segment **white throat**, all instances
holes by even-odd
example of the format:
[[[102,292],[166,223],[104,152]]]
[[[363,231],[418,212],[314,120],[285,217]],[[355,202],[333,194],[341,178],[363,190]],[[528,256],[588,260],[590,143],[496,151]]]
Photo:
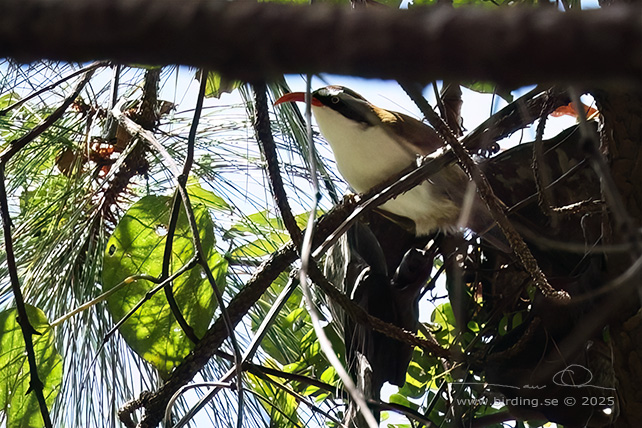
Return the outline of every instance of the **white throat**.
[[[415,157],[401,146],[379,126],[367,126],[348,119],[331,108],[313,106],[312,110],[320,130],[332,148],[339,171],[346,181],[359,193],[364,192],[379,184],[410,165]]]
[[[357,193],[363,193],[390,178],[410,165],[415,159],[417,155],[410,152],[395,140],[380,126],[367,126],[349,119],[329,107],[312,106],[312,110],[320,130],[332,148],[339,171],[343,177]],[[449,230],[456,224],[459,208],[452,200],[428,181],[426,181],[380,206],[382,210],[414,220],[416,235],[426,235],[438,229]],[[463,174],[456,165],[441,173],[456,177]]]

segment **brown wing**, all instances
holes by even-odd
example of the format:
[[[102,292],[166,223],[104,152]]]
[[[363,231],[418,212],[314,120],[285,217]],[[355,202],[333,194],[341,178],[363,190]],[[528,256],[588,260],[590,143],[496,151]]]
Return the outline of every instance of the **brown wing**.
[[[444,142],[437,132],[431,127],[416,119],[405,114],[386,110],[374,107],[375,111],[383,123],[389,126],[395,138],[403,137],[409,145],[415,148],[417,153],[421,155],[426,155],[444,147]]]

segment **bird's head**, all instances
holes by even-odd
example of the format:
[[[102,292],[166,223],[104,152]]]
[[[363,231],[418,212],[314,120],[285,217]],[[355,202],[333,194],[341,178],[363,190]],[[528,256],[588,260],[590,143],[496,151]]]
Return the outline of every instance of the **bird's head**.
[[[376,113],[377,108],[372,105],[362,96],[356,92],[346,87],[334,85],[324,87],[312,92],[310,101],[313,111],[320,109],[330,109],[353,121],[366,125],[370,125],[379,118]],[[301,92],[293,92],[283,95],[273,104],[276,105],[287,102],[305,102],[305,93]]]

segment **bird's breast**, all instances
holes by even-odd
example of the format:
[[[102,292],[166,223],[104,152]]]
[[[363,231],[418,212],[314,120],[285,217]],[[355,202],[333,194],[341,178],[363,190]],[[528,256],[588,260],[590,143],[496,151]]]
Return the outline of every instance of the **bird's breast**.
[[[364,192],[379,184],[409,166],[416,156],[401,145],[379,126],[373,126],[347,119],[342,115],[326,107],[313,109],[320,130],[332,148],[339,172],[356,192]]]
[[[417,157],[410,147],[403,146],[386,132],[381,126],[372,126],[349,119],[328,107],[312,107],[320,130],[332,148],[339,171],[344,178],[356,192],[362,193],[385,181],[409,166]],[[456,224],[460,201],[455,201],[443,190],[436,189],[432,181],[427,181],[384,203],[380,208],[391,213],[411,219],[415,224],[415,232],[419,235],[426,235],[437,229],[450,230]],[[458,166],[452,165],[440,173],[450,178],[446,180],[463,192],[466,186],[465,176]]]

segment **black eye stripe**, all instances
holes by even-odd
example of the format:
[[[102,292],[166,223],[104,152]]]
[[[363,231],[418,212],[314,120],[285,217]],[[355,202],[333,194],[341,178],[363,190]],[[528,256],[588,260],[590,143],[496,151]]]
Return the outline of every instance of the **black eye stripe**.
[[[317,90],[313,94],[313,96],[324,105],[329,108],[358,123],[368,126],[372,125],[365,111],[354,108],[354,103],[347,102],[345,101],[353,98],[357,100],[365,100],[363,97],[346,88],[342,88],[340,94],[335,90],[331,91],[328,87]]]

